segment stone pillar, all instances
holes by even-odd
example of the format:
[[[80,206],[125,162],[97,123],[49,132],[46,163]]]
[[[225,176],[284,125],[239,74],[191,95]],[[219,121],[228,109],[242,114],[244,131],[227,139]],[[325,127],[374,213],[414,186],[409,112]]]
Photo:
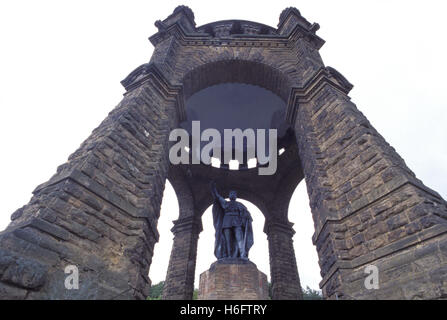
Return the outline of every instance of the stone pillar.
[[[290,222],[272,222],[266,221],[264,232],[267,234],[269,246],[269,251],[271,275],[272,295],[272,299],[279,300],[298,300],[302,299],[302,293],[295,255],[292,238],[295,233]]]
[[[194,288],[194,280],[196,263],[197,249],[199,234],[202,230],[202,226],[200,218],[195,218],[190,216],[182,219],[176,220],[174,226],[171,230],[174,234],[174,240],[170,260],[163,292],[163,299],[186,300],[192,300]]]
[[[297,98],[295,129],[301,162],[305,176],[315,228],[313,240],[318,252],[322,278],[320,285],[326,298],[351,299],[411,299],[415,298],[432,299],[445,295],[447,284],[445,276],[446,261],[447,204],[436,192],[426,187],[413,173],[397,153],[373,127],[346,94],[352,86],[334,69],[327,68],[316,76],[306,89],[296,93]],[[366,267],[371,264],[379,270],[379,289],[369,289],[365,287]]]
[[[0,298],[9,299],[146,299],[151,283],[148,277],[154,246],[158,240],[157,223],[168,168],[169,136],[170,128],[176,125],[177,120],[175,95],[167,90],[168,83],[148,70],[148,76],[151,80],[128,92],[121,102],[68,160],[49,181],[37,187],[29,203],[12,214],[12,223],[0,235]],[[67,275],[64,271],[67,266],[77,267],[79,275],[79,290],[68,290],[64,285]]]

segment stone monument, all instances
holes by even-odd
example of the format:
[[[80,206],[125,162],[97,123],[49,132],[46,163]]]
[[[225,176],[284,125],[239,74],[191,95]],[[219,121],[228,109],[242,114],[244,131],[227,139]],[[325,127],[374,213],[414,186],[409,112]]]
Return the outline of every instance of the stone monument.
[[[269,298],[268,293],[268,285],[267,276],[257,269],[256,265],[250,260],[226,258],[215,261],[211,266],[210,269],[204,272],[200,276],[198,300],[266,300]]]
[[[240,197],[255,204],[265,217],[264,231],[268,239],[272,299],[301,299],[301,286],[298,271],[293,242],[294,230],[288,216],[305,212],[289,212],[289,202],[298,184],[305,180],[314,226],[313,242],[318,253],[323,297],[329,299],[439,299],[447,297],[447,201],[419,180],[400,156],[348,96],[353,86],[336,68],[325,65],[319,51],[325,42],[317,33],[320,25],[308,21],[297,8],[287,8],[280,14],[277,26],[242,20],[215,21],[201,26],[196,25],[193,10],[179,5],[170,15],[156,23],[157,31],[149,38],[154,47],[152,58],[129,74],[122,82],[126,92],[122,100],[68,159],[58,167],[54,175],[35,189],[31,200],[12,214],[10,225],[0,233],[0,299],[147,299],[151,285],[148,273],[153,261],[154,246],[159,239],[158,221],[165,183],[168,179],[177,194],[180,212],[172,230],[174,238],[162,299],[192,299],[197,256],[197,242],[202,229],[201,216],[214,201],[209,191],[209,182],[214,179],[225,194],[236,187]],[[282,101],[284,106],[276,118],[287,125],[284,135],[278,136],[278,147],[285,150],[278,158],[277,169],[274,175],[259,175],[257,168],[248,169],[244,162],[240,171],[204,164],[172,164],[169,160],[170,132],[187,120],[187,106],[192,96],[207,88],[228,83],[247,84],[265,89]],[[365,287],[367,265],[375,265],[380,271],[380,287],[372,290]],[[78,267],[80,281],[78,291],[65,288],[66,267]],[[248,243],[237,250],[243,255]],[[346,50],[345,54],[354,56],[355,52]]]
[[[214,251],[215,255],[218,260],[211,265],[210,269],[201,274],[199,288],[199,299],[220,300],[229,300],[233,299],[244,300],[255,300],[268,299],[268,287],[267,276],[258,270],[255,264],[248,259],[248,254],[250,249],[254,242],[252,227],[252,219],[250,213],[244,205],[236,200],[237,194],[233,189],[229,193],[229,197],[230,201],[226,201],[217,191],[215,182],[212,182],[211,189],[214,200],[213,209],[213,221],[215,229],[215,247]]]

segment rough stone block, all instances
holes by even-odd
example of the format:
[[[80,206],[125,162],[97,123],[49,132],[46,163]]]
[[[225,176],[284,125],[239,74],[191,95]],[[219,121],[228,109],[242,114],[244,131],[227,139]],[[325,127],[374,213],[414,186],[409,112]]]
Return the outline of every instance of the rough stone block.
[[[264,300],[268,299],[268,289],[267,276],[258,270],[255,264],[249,261],[237,259],[227,259],[217,261],[211,265],[210,269],[200,275],[199,295],[198,298],[202,300]]]

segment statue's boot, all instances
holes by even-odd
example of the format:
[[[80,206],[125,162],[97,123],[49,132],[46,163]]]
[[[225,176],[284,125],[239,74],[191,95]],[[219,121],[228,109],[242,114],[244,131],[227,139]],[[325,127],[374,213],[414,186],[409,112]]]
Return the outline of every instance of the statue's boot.
[[[247,259],[245,249],[244,251],[243,243],[244,245],[243,240],[239,240],[241,241],[238,241],[238,250],[240,254],[240,258]]]
[[[234,247],[234,251],[232,257],[233,258],[238,258],[240,255],[240,250],[239,243],[237,240]]]
[[[231,246],[231,241],[230,239],[226,239],[226,245],[227,243],[226,248],[226,257],[232,257]]]

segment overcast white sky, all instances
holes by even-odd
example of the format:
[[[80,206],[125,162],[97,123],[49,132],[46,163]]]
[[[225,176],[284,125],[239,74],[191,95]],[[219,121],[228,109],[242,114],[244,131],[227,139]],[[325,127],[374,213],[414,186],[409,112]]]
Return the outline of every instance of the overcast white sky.
[[[447,48],[445,37],[447,26],[445,1],[395,1],[391,0],[349,1],[280,1],[151,1],[147,0],[105,1],[16,0],[0,2],[0,104],[1,116],[0,137],[2,153],[0,159],[0,231],[7,226],[11,213],[29,201],[33,189],[53,175],[58,165],[62,164],[120,100],[124,91],[119,82],[135,68],[149,60],[153,49],[147,38],[156,32],[154,21],[167,17],[178,4],[187,4],[195,13],[197,26],[214,21],[228,19],[252,20],[276,27],[281,10],[289,6],[296,6],[308,20],[322,25],[318,33],[327,42],[320,51],[326,64],[335,68],[347,77],[355,86],[351,93],[352,99],[378,130],[406,161],[407,165],[428,185],[447,199],[447,85],[445,80]],[[316,253],[311,241],[313,225],[304,183],[297,188],[289,208],[289,219],[295,223],[295,248],[302,285],[317,289],[320,279]],[[168,185],[165,192],[159,226],[161,237],[156,249],[150,276],[154,284],[164,279],[173,238],[169,230],[178,215],[178,208],[172,188]],[[269,274],[267,242],[262,230],[264,217],[254,206],[248,206],[254,217],[255,244],[249,256],[264,273]],[[209,211],[203,217],[204,230],[200,237],[196,279],[213,261],[213,229]]]

